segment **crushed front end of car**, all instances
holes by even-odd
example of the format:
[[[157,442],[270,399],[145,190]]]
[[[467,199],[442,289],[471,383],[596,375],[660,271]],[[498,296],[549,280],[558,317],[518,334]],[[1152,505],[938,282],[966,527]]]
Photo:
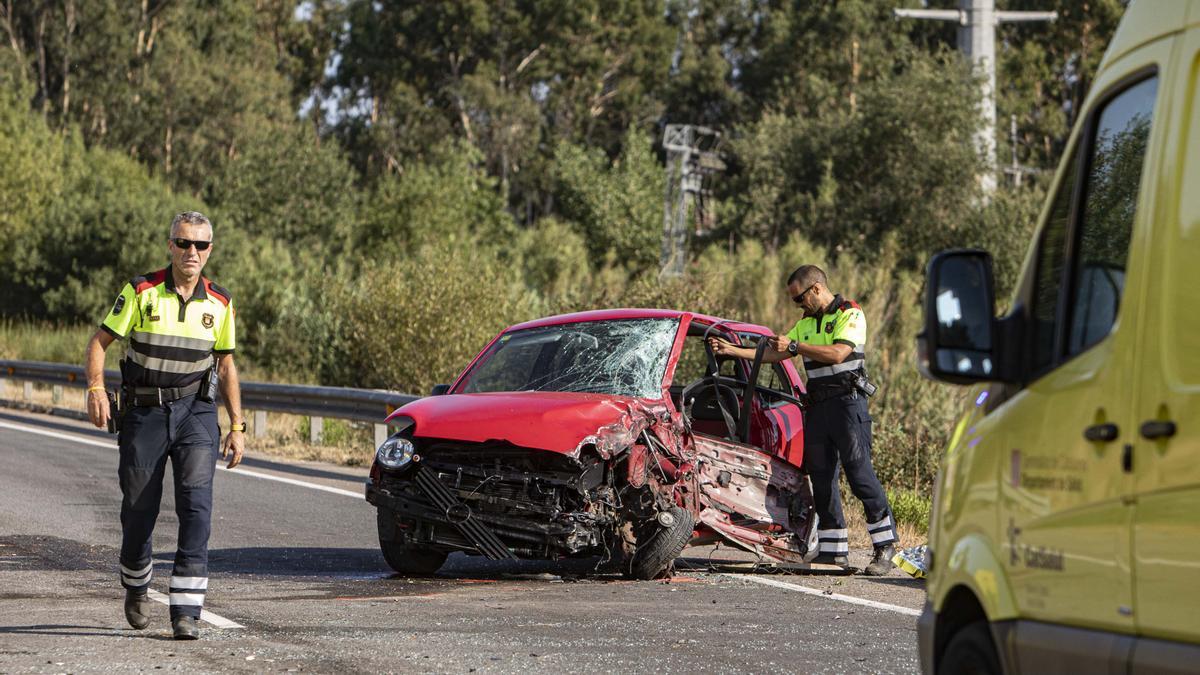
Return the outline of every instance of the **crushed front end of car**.
[[[693,533],[694,517],[679,503],[695,499],[694,476],[673,448],[680,448],[669,431],[657,428],[671,416],[629,400],[615,422],[599,425],[567,452],[520,446],[507,441],[465,441],[406,436],[406,430],[397,433],[382,446],[368,486],[368,500],[378,508],[381,547],[390,565],[399,572],[423,574],[435,571],[452,550],[481,555],[492,559],[598,557],[598,565],[642,579],[663,575]],[[611,401],[590,399],[567,403],[578,417],[584,405],[606,410],[619,406]],[[645,545],[664,531],[678,546],[660,544],[661,552]],[[387,444],[403,443],[412,450],[388,454]],[[538,397],[542,406],[555,408],[555,401]],[[668,444],[659,440],[660,434],[673,441]]]
[[[495,559],[527,558],[544,559],[598,556],[601,563],[647,579],[665,572],[679,550],[636,556],[633,543],[665,529],[687,544],[695,519],[679,505],[685,486],[678,479],[629,482],[628,459],[637,447],[656,442],[655,454],[665,455],[681,448],[668,409],[655,403],[677,330],[678,320],[651,319],[557,325],[502,334],[476,361],[451,395],[423,399],[398,410],[392,421],[398,429],[378,451],[368,488],[368,500],[378,507],[381,548],[391,567],[405,573],[429,573],[438,569],[449,552],[462,551]],[[661,436],[668,442],[647,440]]]
[[[693,435],[684,417],[670,405],[665,376],[682,332],[680,316],[596,321],[563,321],[509,329],[486,347],[447,393],[406,404],[388,419],[395,432],[378,449],[367,486],[367,500],[377,507],[380,547],[390,567],[403,574],[433,574],[455,550],[496,560],[523,558],[549,560],[596,557],[598,567],[645,580],[666,575],[699,527],[764,556],[795,561],[806,556],[806,541],[791,531],[812,532],[811,492],[799,469],[748,446]]]

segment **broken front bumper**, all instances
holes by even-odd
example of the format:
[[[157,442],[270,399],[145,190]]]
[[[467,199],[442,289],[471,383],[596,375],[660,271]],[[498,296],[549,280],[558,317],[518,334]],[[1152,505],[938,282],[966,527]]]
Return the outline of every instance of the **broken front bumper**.
[[[541,473],[501,467],[499,460],[491,467],[424,461],[397,472],[382,471],[367,487],[367,501],[391,512],[408,543],[479,554],[495,560],[520,557],[544,559],[603,552],[604,530],[614,523],[584,498],[579,486],[586,472],[581,466],[573,476],[560,472]]]

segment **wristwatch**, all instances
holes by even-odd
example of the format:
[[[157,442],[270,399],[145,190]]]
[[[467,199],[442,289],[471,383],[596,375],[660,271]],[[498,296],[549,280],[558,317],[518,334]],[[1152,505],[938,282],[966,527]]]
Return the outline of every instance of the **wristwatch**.
[[[793,340],[788,344],[787,348],[787,352],[792,356],[798,355],[798,343]]]
[[[247,428],[247,424],[244,421],[240,423],[231,423],[230,428],[231,433],[234,431],[245,432]]]

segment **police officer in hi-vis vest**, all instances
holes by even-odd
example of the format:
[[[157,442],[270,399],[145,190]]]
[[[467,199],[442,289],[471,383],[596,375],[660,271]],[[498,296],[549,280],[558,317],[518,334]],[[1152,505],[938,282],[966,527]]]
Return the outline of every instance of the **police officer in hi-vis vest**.
[[[795,270],[787,281],[788,294],[803,311],[804,317],[784,336],[770,337],[772,348],[764,352],[764,361],[773,363],[801,355],[807,375],[807,407],[804,414],[805,436],[804,468],[811,478],[818,517],[819,554],[815,562],[846,566],[848,561],[848,536],[838,488],[839,470],[844,469],[853,494],[863,503],[875,555],[863,573],[879,577],[891,571],[897,535],[888,500],[871,464],[872,429],[866,398],[876,390],[867,380],[865,366],[866,320],[858,304],[828,291],[826,274],[817,266],[805,265]],[[753,359],[755,350],[714,338],[709,343],[716,354]]]
[[[159,510],[166,464],[169,458],[174,482],[175,508],[179,523],[178,546],[168,587],[171,622],[175,639],[197,639],[197,625],[208,584],[207,565],[212,505],[212,484],[219,445],[221,457],[230,456],[228,468],[236,467],[242,459],[245,427],[233,354],[235,347],[235,314],[230,293],[200,275],[212,251],[213,229],[209,220],[198,212],[184,212],[173,218],[168,243],[169,267],[135,278],[126,284],[88,344],[86,353],[87,401],[89,417],[94,425],[118,430],[120,486],[122,490],[120,576],[126,595],[124,609],[129,625],[142,630],[150,623],[148,591],[153,571],[151,537]],[[121,367],[122,381],[114,410],[104,384],[104,352],[114,340],[128,341]],[[218,387],[232,423],[222,446],[215,400]]]

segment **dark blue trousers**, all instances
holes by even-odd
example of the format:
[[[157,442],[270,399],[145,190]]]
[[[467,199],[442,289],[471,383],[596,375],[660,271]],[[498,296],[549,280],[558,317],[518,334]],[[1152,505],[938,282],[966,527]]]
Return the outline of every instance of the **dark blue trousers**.
[[[819,554],[844,555],[848,553],[848,537],[838,483],[840,470],[844,470],[852,492],[863,504],[869,533],[874,546],[878,547],[898,541],[896,530],[885,491],[875,473],[871,462],[872,422],[865,397],[856,392],[815,404],[805,411],[805,442],[804,467],[812,480],[815,505],[819,519],[818,530]]]
[[[152,535],[160,507],[166,463],[170,459],[174,483],[176,513],[179,525],[177,550],[170,585],[170,612],[172,617],[181,615],[199,617],[207,587],[208,542],[211,528],[212,485],[220,439],[215,403],[197,400],[194,395],[155,407],[131,407],[123,418],[119,441],[119,478],[123,497],[121,515],[123,537],[120,556],[122,585],[129,590],[147,588],[152,576]]]

